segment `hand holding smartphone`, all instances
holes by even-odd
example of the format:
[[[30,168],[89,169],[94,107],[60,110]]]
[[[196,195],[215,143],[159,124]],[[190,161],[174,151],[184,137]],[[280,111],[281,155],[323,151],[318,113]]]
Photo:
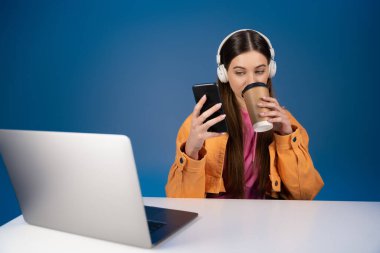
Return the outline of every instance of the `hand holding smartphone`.
[[[192,87],[196,103],[198,103],[201,98],[202,98],[205,94],[207,99],[200,112],[201,114],[209,109],[216,104],[221,103],[222,103],[220,95],[218,86],[214,83],[203,83],[201,84],[197,84]],[[208,131],[210,132],[214,132],[219,133],[228,132],[226,121],[224,118],[223,120],[210,127]],[[223,105],[221,108],[206,119],[205,122],[206,122],[220,115],[224,114]]]

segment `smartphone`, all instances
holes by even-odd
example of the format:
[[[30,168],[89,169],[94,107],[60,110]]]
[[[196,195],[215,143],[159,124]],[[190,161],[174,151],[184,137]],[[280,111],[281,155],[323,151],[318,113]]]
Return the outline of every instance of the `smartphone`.
[[[196,103],[198,103],[200,99],[201,99],[203,95],[206,95],[207,99],[205,103],[201,109],[201,114],[213,106],[218,103],[222,103],[221,97],[220,95],[218,86],[214,83],[203,83],[201,84],[195,84],[192,88],[194,96]],[[224,132],[228,132],[227,126],[226,119],[225,119],[212,126],[207,130],[210,132],[216,132],[220,133]],[[223,105],[223,103],[221,108],[206,119],[205,122],[218,116],[224,114]]]

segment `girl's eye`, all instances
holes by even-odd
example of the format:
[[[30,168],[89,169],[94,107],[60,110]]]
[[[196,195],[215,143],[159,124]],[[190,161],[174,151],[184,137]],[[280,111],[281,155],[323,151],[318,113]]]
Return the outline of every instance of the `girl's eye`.
[[[244,75],[244,72],[236,72],[235,71],[236,75],[240,76]]]
[[[263,71],[256,71],[255,73],[259,75],[263,74],[265,72]]]

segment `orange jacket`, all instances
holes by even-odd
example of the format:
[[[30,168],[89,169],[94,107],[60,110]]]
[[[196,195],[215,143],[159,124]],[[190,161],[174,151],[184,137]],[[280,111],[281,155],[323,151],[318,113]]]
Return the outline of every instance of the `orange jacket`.
[[[312,160],[308,151],[308,144],[309,140],[307,132],[289,112],[288,113],[291,123],[293,129],[293,133],[285,136],[274,134],[274,141],[269,145],[270,161],[270,178],[272,190],[270,194],[275,198],[279,196],[288,199],[313,199],[324,185],[323,181],[318,172],[314,167]],[[222,175],[226,147],[228,135],[207,139],[204,144],[204,146],[200,151],[200,160],[194,160],[187,156],[184,150],[185,144],[189,134],[191,122],[191,114],[184,122],[180,128],[177,136],[176,145],[176,155],[175,160],[169,172],[168,181],[166,185],[166,196],[171,197],[205,198],[207,192],[217,194],[225,191]],[[286,188],[281,191],[281,185]]]

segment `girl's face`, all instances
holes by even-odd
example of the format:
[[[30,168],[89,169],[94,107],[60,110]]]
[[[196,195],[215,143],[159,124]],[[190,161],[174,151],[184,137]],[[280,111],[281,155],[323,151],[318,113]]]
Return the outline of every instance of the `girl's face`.
[[[269,68],[267,59],[264,55],[256,51],[248,51],[250,52],[243,53],[233,58],[231,62],[227,71],[228,78],[230,86],[236,97],[240,107],[246,110],[246,106],[243,98],[241,95],[241,93],[246,86],[251,83],[258,82],[267,83],[269,76]]]

